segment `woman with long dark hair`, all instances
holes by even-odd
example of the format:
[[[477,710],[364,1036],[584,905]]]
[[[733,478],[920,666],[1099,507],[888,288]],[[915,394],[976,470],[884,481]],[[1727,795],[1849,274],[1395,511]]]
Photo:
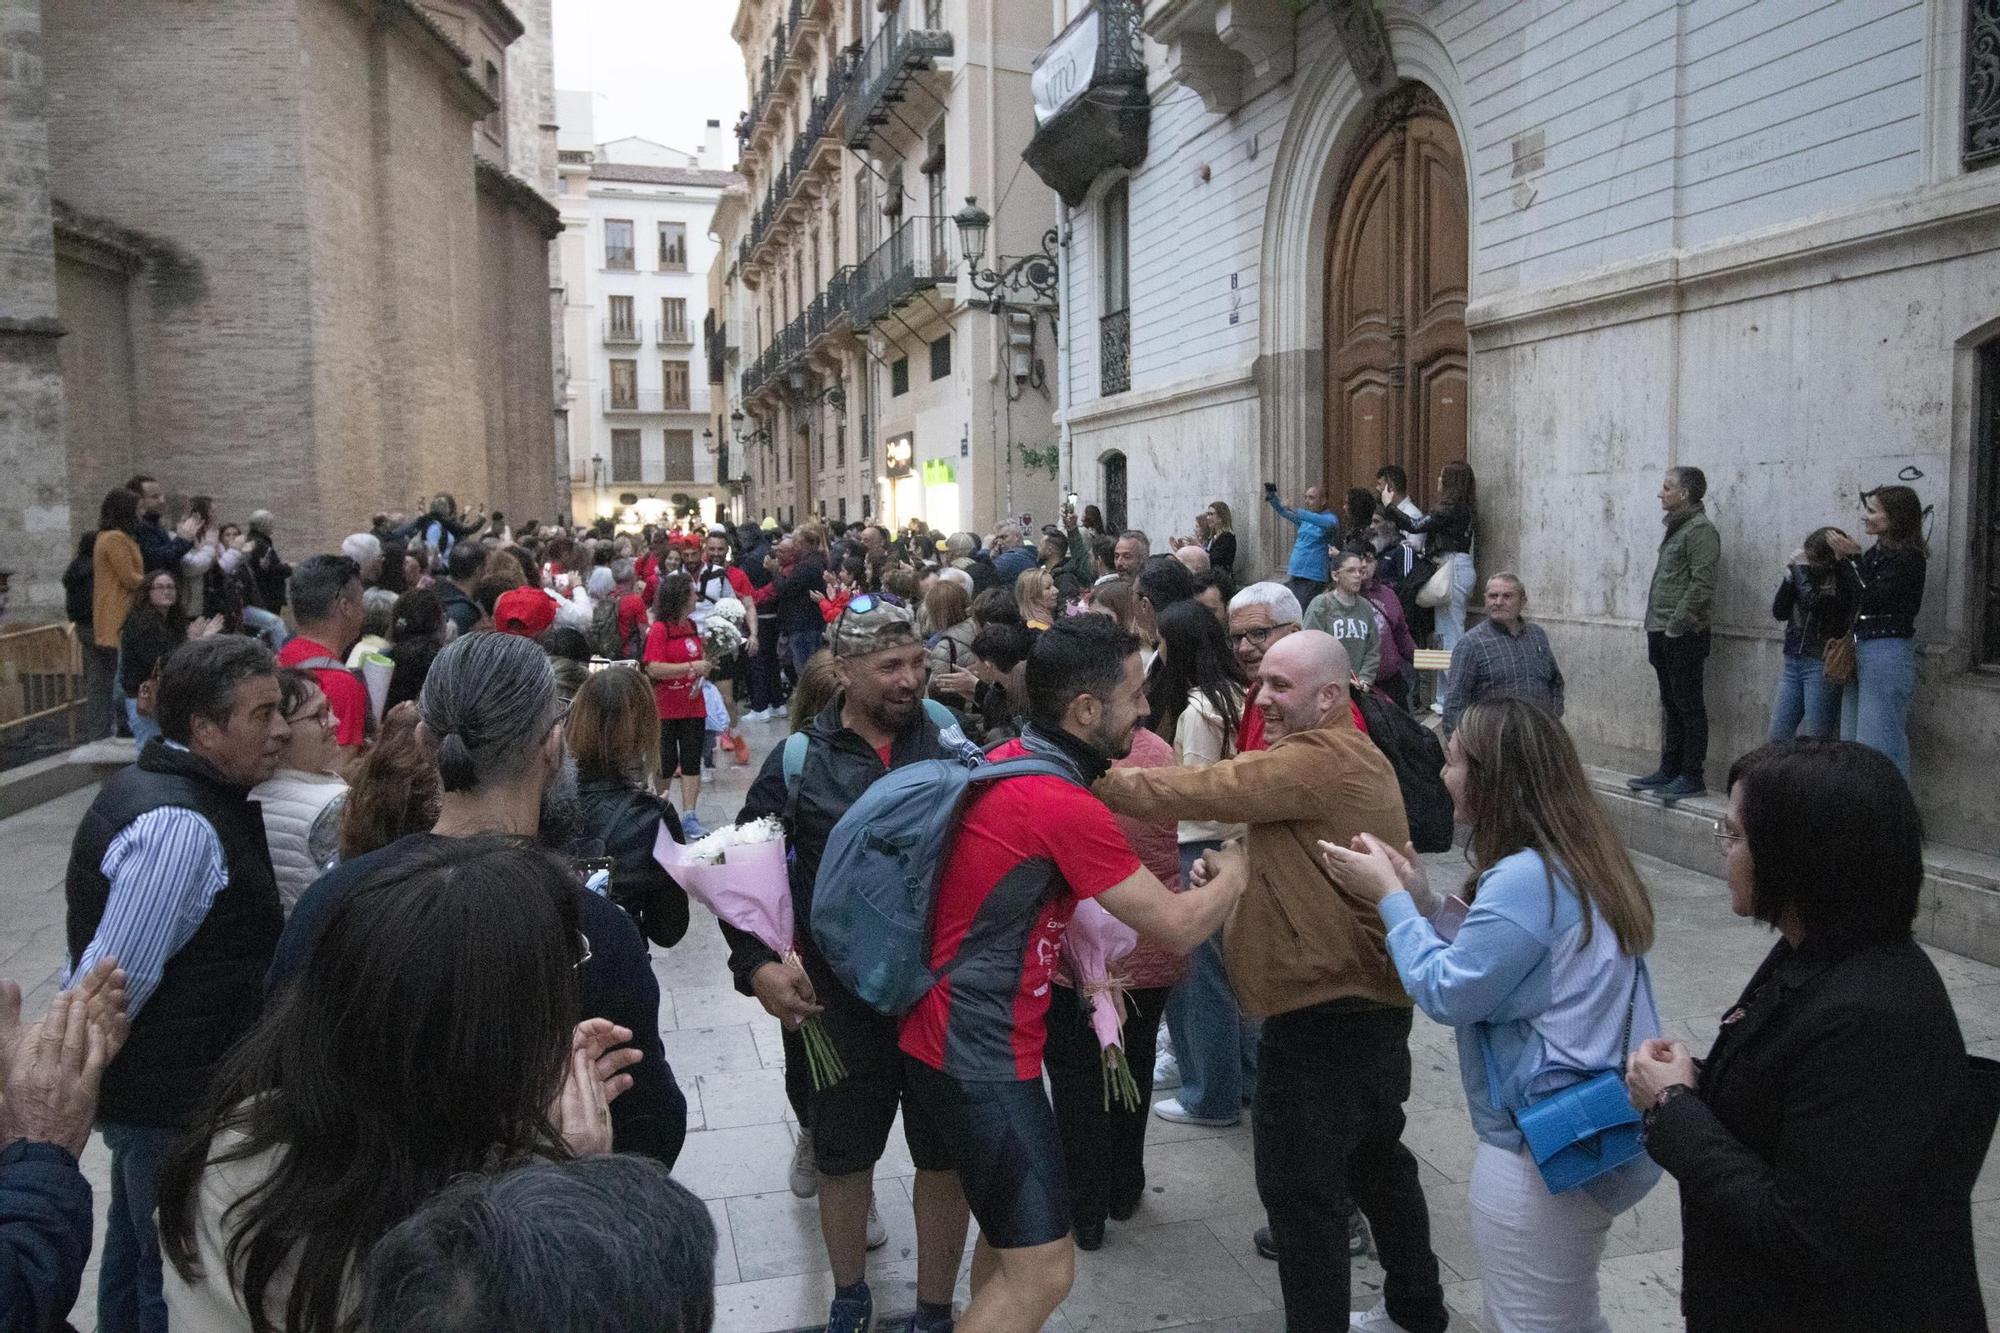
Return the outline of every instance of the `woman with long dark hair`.
[[[191,621],[180,602],[180,582],[172,569],[162,569],[146,575],[120,633],[120,677],[128,723],[140,749],[160,730],[148,713],[141,713],[141,691],[170,651],[191,639],[205,637],[220,629],[220,616]]]
[[[643,672],[653,685],[661,730],[659,775],[663,782],[680,773],[682,823],[690,837],[699,838],[706,833],[695,814],[701,788],[706,708],[701,686],[712,665],[705,659],[700,631],[691,618],[695,602],[693,580],[679,572],[665,575],[660,581],[653,608],[654,622],[648,630],[641,658]]]
[[[1690,1333],[1876,1333],[1983,1333],[1987,1326],[1974,1243],[1971,1196],[2000,1110],[2000,1066],[1968,1057],[1952,1001],[1933,961],[1911,934],[1924,883],[1922,822],[1908,786],[1880,751],[1846,741],[1795,740],[1765,747],[1740,759],[1729,774],[1728,806],[1714,829],[1733,913],[1760,921],[1780,936],[1720,1025],[1706,1058],[1697,1062],[1683,1041],[1649,1040],[1629,1059],[1626,1082],[1632,1105],[1643,1111],[1646,1151],[1678,1181],[1683,1232],[1681,1309]]]
[[[1387,947],[1405,988],[1428,1017],[1455,1028],[1461,1077],[1477,1144],[1470,1183],[1471,1236],[1483,1266],[1487,1323],[1499,1330],[1561,1329],[1569,1333],[1610,1333],[1598,1301],[1598,1268],[1614,1216],[1637,1202],[1658,1179],[1658,1168],[1642,1156],[1563,1193],[1550,1192],[1514,1121],[1514,1113],[1595,1075],[1624,1069],[1628,1052],[1661,1029],[1643,959],[1654,938],[1654,912],[1645,888],[1560,722],[1529,701],[1498,697],[1468,707],[1450,741],[1443,777],[1461,821],[1470,824],[1469,873],[1451,906],[1469,905],[1455,931],[1436,925],[1438,903],[1412,846],[1394,849],[1365,834],[1351,847],[1320,844],[1329,874],[1342,888],[1376,905],[1387,933]]]
[[[1436,609],[1437,630],[1444,652],[1451,653],[1464,633],[1467,603],[1475,582],[1474,551],[1476,519],[1476,478],[1469,464],[1455,459],[1441,467],[1438,482],[1440,497],[1429,513],[1413,520],[1396,505],[1383,505],[1379,512],[1403,532],[1426,535],[1426,554],[1453,567],[1448,604]],[[1441,713],[1447,682],[1441,682],[1432,710]]]
[[[1202,768],[1233,755],[1248,682],[1215,615],[1195,600],[1174,602],[1158,615],[1159,653],[1149,684],[1150,729],[1173,746],[1178,764]],[[1256,1024],[1244,1018],[1229,987],[1217,939],[1209,939],[1192,952],[1189,975],[1168,1000],[1166,1014],[1182,1084],[1178,1097],[1160,1103],[1155,1112],[1169,1122],[1227,1126],[1240,1120],[1243,1101],[1254,1080]],[[1244,826],[1183,819],[1177,829],[1182,878],[1201,855],[1244,833]]]
[[[353,1328],[354,1279],[374,1243],[455,1177],[526,1158],[592,1155],[610,1151],[608,1099],[623,1090],[625,1056],[594,1063],[618,1029],[577,1023],[577,966],[589,953],[578,927],[574,873],[562,860],[513,839],[455,837],[418,852],[335,908],[299,975],[276,992],[260,1021],[227,1058],[196,1118],[164,1166],[158,1184],[167,1305],[174,1325],[191,1329],[340,1333]]]
[[[1888,756],[1907,782],[1910,772],[1908,712],[1916,681],[1915,621],[1922,604],[1929,551],[1923,533],[1924,509],[1915,489],[1894,484],[1864,493],[1865,532],[1876,540],[1866,552],[1844,534],[1831,542],[1838,553],[1851,558],[1859,593],[1853,624],[1856,676],[1843,690],[1840,737],[1873,747]]]
[[[414,701],[419,697],[433,661],[451,637],[452,625],[436,592],[428,588],[419,588],[404,593],[396,598],[391,615],[389,657],[394,665],[386,697],[385,710],[405,701]]]
[[[1834,539],[1852,541],[1838,528],[1822,527],[1809,534],[1789,562],[1773,600],[1772,616],[1785,624],[1781,673],[1772,699],[1769,740],[1786,741],[1803,732],[1806,737],[1831,738],[1838,734],[1842,689],[1825,681],[1824,658],[1827,643],[1845,636],[1854,619],[1855,591],[1852,569],[1834,546]]]

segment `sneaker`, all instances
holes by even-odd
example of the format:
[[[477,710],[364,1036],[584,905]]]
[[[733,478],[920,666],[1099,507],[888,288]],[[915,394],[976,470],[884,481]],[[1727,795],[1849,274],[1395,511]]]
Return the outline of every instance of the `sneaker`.
[[[1163,1048],[1157,1056],[1154,1068],[1153,1086],[1155,1091],[1176,1089],[1183,1085],[1176,1058],[1171,1050]]]
[[[1694,776],[1682,776],[1657,789],[1657,793],[1665,803],[1671,805],[1683,799],[1707,795],[1707,790],[1702,780]]]
[[[864,1283],[859,1285],[861,1293],[858,1298],[843,1299],[838,1296],[832,1301],[826,1325],[826,1333],[869,1333],[872,1323],[872,1295]]]
[[[799,1130],[789,1174],[789,1186],[795,1196],[802,1199],[809,1199],[816,1196],[818,1189],[818,1177],[812,1131],[803,1128]]]
[[[887,1238],[886,1228],[880,1217],[874,1201],[871,1197],[866,1229],[866,1248],[872,1251],[880,1248],[886,1244]]]
[[[1196,1115],[1184,1108],[1178,1099],[1171,1098],[1154,1105],[1154,1114],[1171,1123],[1188,1124],[1209,1127],[1230,1127],[1240,1123],[1240,1116],[1214,1117]]]
[[[710,831],[691,811],[682,813],[680,817],[685,842],[691,843],[707,836]]]
[[[1675,781],[1676,775],[1663,769],[1659,769],[1645,776],[1628,779],[1626,784],[1629,790],[1644,791],[1664,787]]]
[[[1253,1244],[1260,1257],[1275,1262],[1278,1258],[1278,1251],[1270,1227],[1258,1227],[1253,1234]]]
[[[1391,1318],[1384,1302],[1367,1311],[1353,1314],[1350,1320],[1350,1333],[1410,1333],[1407,1329]]]

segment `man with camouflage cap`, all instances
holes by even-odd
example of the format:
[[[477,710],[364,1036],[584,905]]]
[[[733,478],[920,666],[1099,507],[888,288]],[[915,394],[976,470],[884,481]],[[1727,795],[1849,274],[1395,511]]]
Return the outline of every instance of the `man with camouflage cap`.
[[[841,694],[797,735],[769,755],[738,817],[739,823],[771,815],[783,821],[792,854],[789,873],[801,965],[788,964],[757,939],[724,925],[736,987],[759,1001],[784,1029],[787,1093],[801,1127],[791,1178],[794,1194],[819,1197],[822,1231],[837,1288],[828,1319],[829,1333],[864,1333],[874,1312],[864,1270],[866,1248],[881,1241],[872,1203],[872,1175],[905,1094],[898,1019],[878,1013],[846,989],[829,970],[813,942],[810,927],[813,886],[829,833],[845,812],[876,779],[904,764],[943,757],[975,765],[982,757],[954,725],[942,732],[924,705],[928,655],[907,608],[888,596],[863,593],[853,598],[826,633],[841,684]],[[918,1242],[918,1329],[923,1333],[946,1333],[969,1214],[946,1144],[935,1142],[922,1117],[906,1114],[904,1132],[917,1172],[914,1195]],[[819,1015],[847,1074],[830,1088],[814,1091],[797,1028],[812,1015]]]

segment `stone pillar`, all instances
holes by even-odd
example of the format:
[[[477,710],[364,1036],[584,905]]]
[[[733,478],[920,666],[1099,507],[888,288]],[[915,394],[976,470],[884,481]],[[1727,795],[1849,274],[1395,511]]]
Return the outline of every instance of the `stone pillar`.
[[[55,342],[62,332],[56,316],[55,260],[49,190],[48,151],[39,0],[10,0],[0,8],[0,476],[7,478],[6,499],[0,502],[0,572],[11,573],[11,616],[61,614],[61,574],[72,548],[72,519],[63,436],[63,398]]]

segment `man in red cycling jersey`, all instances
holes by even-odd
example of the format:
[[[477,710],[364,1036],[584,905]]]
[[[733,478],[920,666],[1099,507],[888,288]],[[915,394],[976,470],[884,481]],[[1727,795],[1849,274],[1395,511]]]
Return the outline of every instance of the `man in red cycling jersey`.
[[[949,1151],[980,1233],[972,1271],[972,1301],[958,1325],[966,1333],[1039,1329],[1070,1290],[1075,1265],[1062,1146],[1041,1075],[1051,974],[1074,907],[1088,897],[1153,941],[1184,954],[1215,931],[1242,892],[1245,869],[1240,851],[1217,855],[1216,875],[1205,888],[1174,894],[1142,866],[1111,814],[1088,790],[1126,752],[1146,708],[1139,642],[1104,616],[1067,618],[1037,638],[1026,665],[1027,727],[1021,737],[991,752],[992,761],[1028,756],[1053,760],[1071,775],[1014,778],[981,787],[969,798],[939,880],[930,963],[935,970],[972,951],[902,1019],[910,1104]]]

